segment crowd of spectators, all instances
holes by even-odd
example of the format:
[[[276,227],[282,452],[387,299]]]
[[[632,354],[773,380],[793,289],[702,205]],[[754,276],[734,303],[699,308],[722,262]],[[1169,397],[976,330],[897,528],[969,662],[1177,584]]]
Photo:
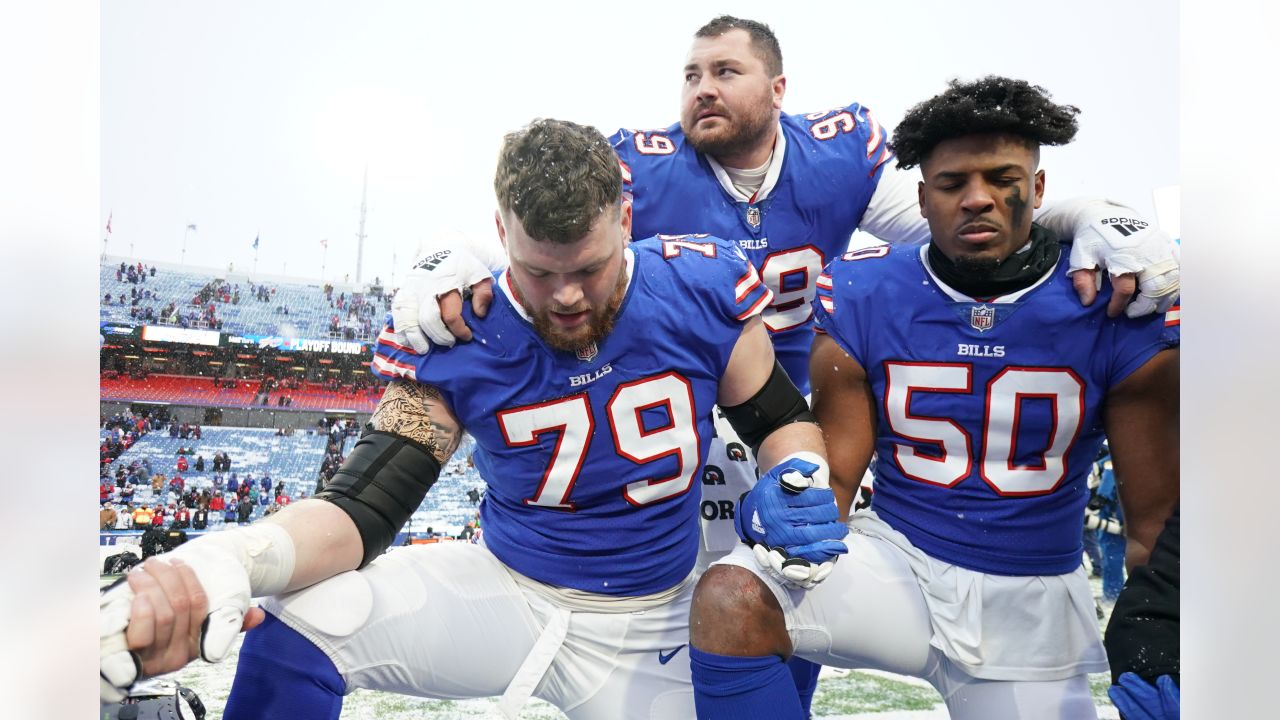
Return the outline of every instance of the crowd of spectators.
[[[352,340],[356,337],[368,337],[373,334],[375,323],[379,322],[386,312],[390,312],[390,298],[383,296],[380,289],[377,293],[353,293],[349,296],[344,292],[339,292],[335,298],[333,285],[326,284],[323,289],[330,308],[336,312],[331,313],[328,330],[331,336]],[[374,287],[380,287],[380,279],[375,278]]]
[[[262,507],[264,515],[272,513],[296,499],[287,492],[283,481],[274,481],[267,471],[257,478],[250,472],[241,477],[231,469],[232,459],[225,451],[216,451],[208,462],[196,445],[202,436],[199,424],[169,423],[169,436],[193,440],[192,446],[182,445],[176,450],[172,476],[168,476],[152,467],[152,460],[145,456],[127,465],[103,463],[100,470],[100,530],[137,530],[151,527],[184,530],[206,530],[210,524],[210,517],[216,515],[226,523],[244,524],[253,521],[255,508]],[[103,426],[124,433],[125,439],[138,428],[151,425],[152,418],[123,413],[104,421]],[[138,487],[150,487],[150,497],[145,501],[138,497]],[[188,478],[207,480],[204,487],[194,488]],[[345,427],[338,424],[337,437],[344,437]]]
[[[282,292],[280,287],[247,279],[247,292],[242,292],[241,283],[234,283],[221,278],[211,278],[189,297],[162,297],[160,288],[152,289],[137,287],[156,275],[156,268],[122,261],[115,271],[116,283],[132,285],[126,294],[123,287],[104,288],[103,305],[130,305],[129,314],[131,319],[141,323],[222,330],[224,321],[218,305],[242,305],[242,300],[250,298],[270,306],[273,314],[287,316],[298,313],[320,313],[323,306],[293,292]],[[384,313],[390,312],[391,294],[385,292],[379,277],[360,292],[338,290],[331,284],[323,285],[324,301],[328,303],[327,327],[330,337],[351,340],[372,338],[379,330]],[[286,300],[303,302],[301,307],[290,307]],[[274,329],[262,329],[263,334],[273,333]],[[254,332],[242,329],[237,332]]]
[[[139,438],[157,426],[157,421],[148,413],[136,414],[131,411],[114,414],[111,418],[100,418],[100,428],[105,431],[100,442],[100,465],[105,468],[113,462]]]
[[[148,276],[153,277],[157,274],[155,266],[147,267],[141,261],[134,265],[130,265],[122,261],[119,267],[116,271],[116,278],[117,282],[127,282],[131,284],[145,283]]]
[[[353,419],[321,418],[317,423],[316,432],[328,435],[324,459],[319,471],[315,492],[319,492],[332,477],[344,460],[343,449],[347,437],[359,435],[359,426]]]

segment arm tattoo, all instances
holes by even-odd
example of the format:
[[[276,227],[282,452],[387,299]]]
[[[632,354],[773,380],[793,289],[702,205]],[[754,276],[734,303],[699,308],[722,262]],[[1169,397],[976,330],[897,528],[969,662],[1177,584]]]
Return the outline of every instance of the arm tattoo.
[[[410,381],[397,380],[390,383],[371,418],[371,423],[376,430],[398,434],[421,443],[428,448],[439,462],[443,465],[457,449],[461,440],[462,428],[448,407],[439,391],[433,387]]]

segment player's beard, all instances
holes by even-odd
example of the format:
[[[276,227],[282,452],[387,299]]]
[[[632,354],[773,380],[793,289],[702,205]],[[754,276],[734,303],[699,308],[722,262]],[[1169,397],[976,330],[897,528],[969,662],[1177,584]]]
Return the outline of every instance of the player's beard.
[[[617,313],[625,296],[628,284],[628,278],[625,269],[620,270],[618,280],[610,296],[603,307],[591,309],[591,314],[585,323],[571,331],[567,332],[557,327],[550,318],[551,312],[570,313],[581,312],[587,308],[562,306],[554,303],[541,310],[535,310],[526,305],[524,309],[531,318],[536,332],[551,347],[562,351],[575,352],[581,348],[586,348],[603,340],[613,329]]]
[[[687,125],[682,121],[682,127],[690,145],[699,152],[717,159],[739,155],[750,151],[769,137],[775,123],[772,105],[767,94],[757,103],[751,104],[748,110],[741,114],[722,115],[722,127],[704,131],[697,128],[697,122]]]
[[[988,255],[967,255],[961,254],[953,260],[956,269],[960,271],[973,280],[981,281],[990,279],[999,267],[1001,262],[998,258]]]

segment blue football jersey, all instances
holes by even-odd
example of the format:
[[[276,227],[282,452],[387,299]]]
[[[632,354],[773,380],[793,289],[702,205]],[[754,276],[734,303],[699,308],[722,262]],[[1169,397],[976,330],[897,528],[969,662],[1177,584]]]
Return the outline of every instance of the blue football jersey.
[[[1007,575],[1052,575],[1072,572],[1081,563],[1083,512],[1089,497],[1087,478],[1104,436],[1102,411],[1107,392],[1161,350],[1179,344],[1178,311],[1135,319],[1105,317],[1109,286],[1091,307],[1081,307],[1067,272],[1066,249],[1056,267],[1028,289],[980,302],[944,285],[928,268],[926,246],[880,246],[849,252],[832,262],[819,280],[815,309],[816,325],[864,368],[878,404],[873,510],[925,552],[949,563],[983,572]]]
[[[751,198],[725,190],[732,186],[722,168],[694,150],[687,142],[678,123],[666,129],[650,131],[620,130],[610,139],[622,163],[624,186],[634,200],[634,232],[637,238],[660,233],[706,233],[736,242],[746,253],[773,294],[773,301],[763,314],[781,364],[802,392],[808,393],[808,359],[812,338],[812,302],[818,275],[829,260],[845,250],[875,190],[884,164],[892,158],[885,131],[861,104],[805,115],[781,114],[781,136],[775,151],[783,160],[772,165],[761,189]]]
[[[410,378],[438,388],[461,423],[477,440],[476,467],[489,486],[480,510],[485,543],[498,558],[521,574],[555,585],[604,594],[639,595],[667,589],[685,578],[695,563],[699,536],[698,485],[713,430],[711,416],[721,378],[746,320],[762,311],[771,298],[768,290],[737,247],[715,237],[655,237],[630,244],[625,251],[630,280],[611,333],[595,346],[574,353],[552,349],[542,341],[515,298],[506,273],[499,274],[493,305],[483,320],[465,310],[474,340],[416,356],[385,330],[376,347],[372,369],[385,378]]]

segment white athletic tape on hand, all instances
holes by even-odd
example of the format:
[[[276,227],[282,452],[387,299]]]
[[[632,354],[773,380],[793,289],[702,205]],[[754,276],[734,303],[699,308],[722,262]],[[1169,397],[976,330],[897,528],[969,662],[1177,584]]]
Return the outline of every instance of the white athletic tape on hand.
[[[156,559],[160,563],[179,558],[190,567],[208,599],[209,612],[202,626],[199,645],[199,656],[210,663],[224,659],[239,634],[252,596],[278,593],[284,589],[293,573],[295,554],[292,539],[284,528],[274,523],[260,523],[248,527],[214,533],[186,544]],[[141,669],[135,655],[128,650],[126,635],[134,594],[127,582],[121,582],[100,596],[100,668],[102,701],[117,702],[124,697],[124,691],[139,678]]]

